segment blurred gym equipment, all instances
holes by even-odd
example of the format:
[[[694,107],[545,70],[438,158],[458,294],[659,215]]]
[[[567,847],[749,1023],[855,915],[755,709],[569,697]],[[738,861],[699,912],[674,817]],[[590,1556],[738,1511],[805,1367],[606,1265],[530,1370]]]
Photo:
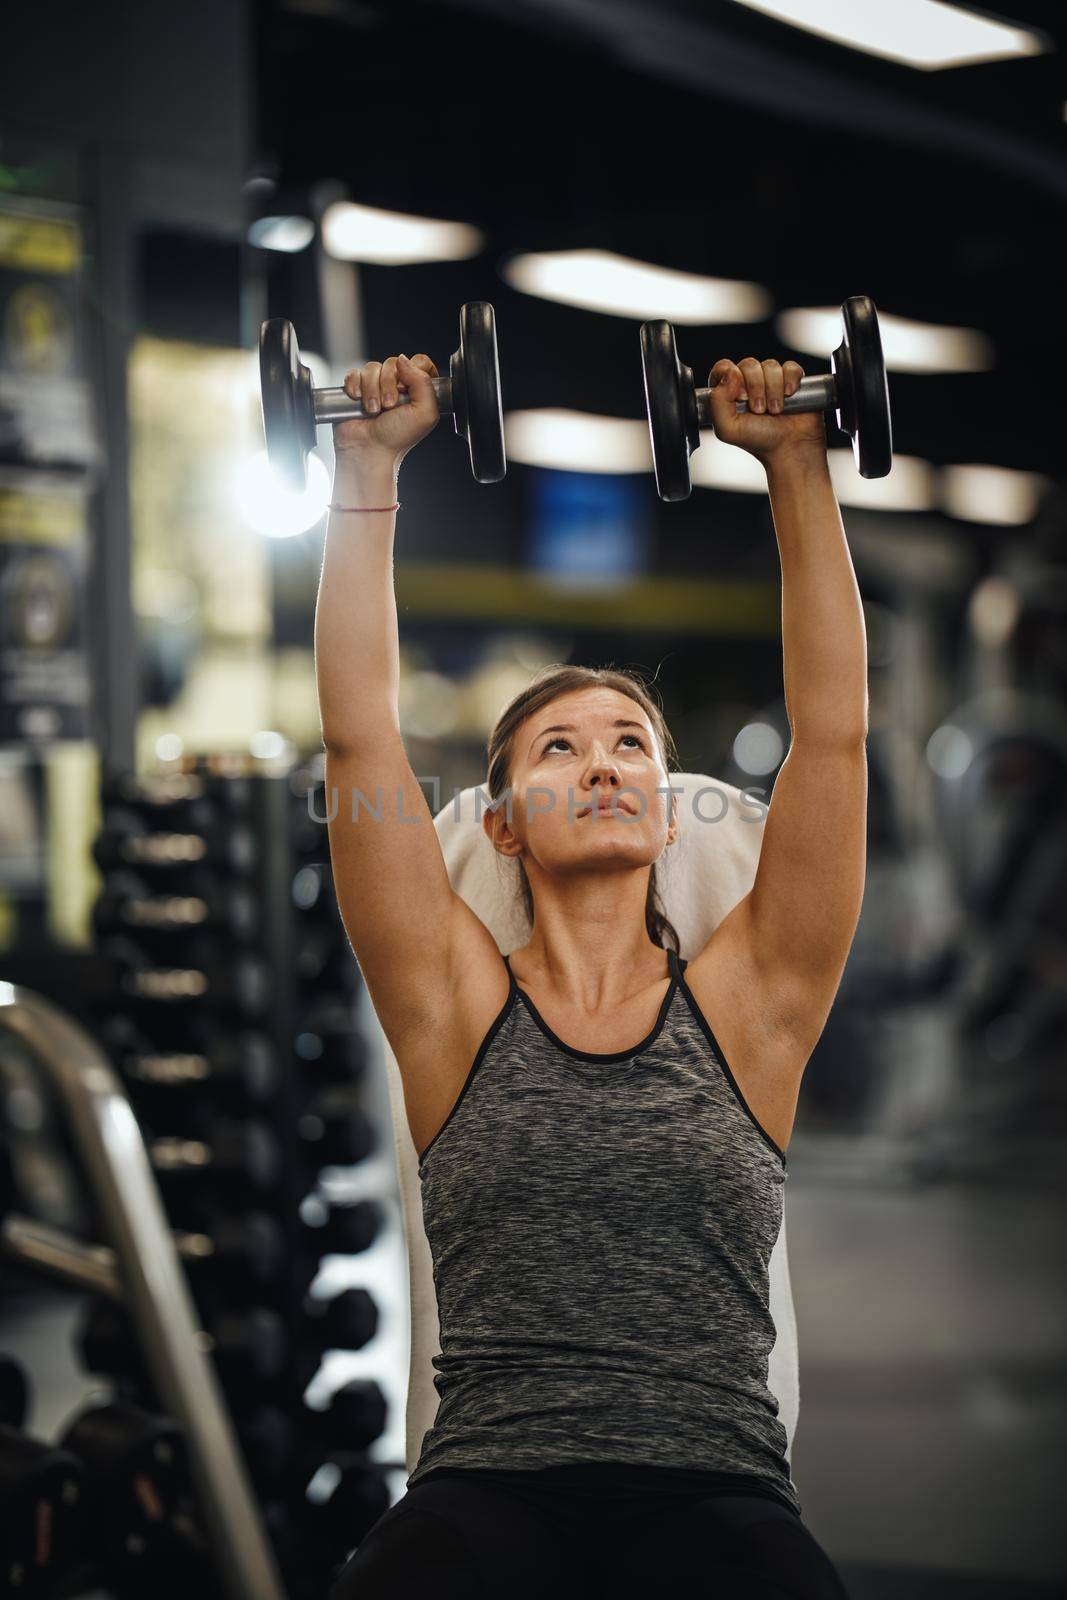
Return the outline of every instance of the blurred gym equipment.
[[[0,1243],[8,1255],[67,1284],[104,1293],[127,1306],[159,1401],[180,1428],[188,1448],[190,1473],[213,1561],[227,1594],[235,1600],[284,1600],[280,1580],[216,1378],[199,1337],[199,1323],[167,1223],[139,1129],[111,1066],[88,1034],[42,996],[10,984],[0,991],[0,1025],[30,1053],[61,1107],[112,1249],[102,1250],[10,1211],[0,1224]]]
[[[19,1433],[18,1427],[2,1421],[0,1425],[0,1591],[6,1596],[48,1596],[68,1569],[80,1558],[84,1518],[85,1473],[76,1458],[68,1451]]]
[[[217,1385],[270,1541],[291,1600],[317,1600],[337,1567],[389,1503],[389,1473],[398,1467],[380,1451],[395,1402],[385,1374],[345,1382],[331,1370],[375,1339],[387,1297],[353,1284],[345,1261],[373,1247],[387,1225],[387,1208],[352,1191],[358,1166],[376,1155],[382,1138],[370,1077],[373,1055],[358,1018],[362,981],[336,904],[325,829],[308,815],[324,816],[320,780],[312,768],[270,776],[202,758],[194,772],[106,781],[96,852],[103,880],[92,913],[95,979],[86,1006],[125,1093],[115,1115],[135,1140],[136,1161],[147,1165],[191,1310],[185,1336]],[[195,1442],[158,1380],[144,1332],[124,1294],[122,1263],[114,1239],[93,1175],[40,1073],[13,1042],[0,1053],[0,1210],[7,1210],[2,1242],[16,1262],[90,1298],[65,1325],[75,1381],[108,1383],[111,1401],[179,1429],[193,1453]],[[200,1523],[195,1504],[144,1473],[92,1474],[103,1485],[83,1552],[115,1600],[158,1591],[160,1567],[175,1579],[175,1591],[221,1600],[215,1575],[217,1530]],[[163,1509],[142,1528],[128,1512],[129,1483],[141,1478],[147,1505]],[[0,1402],[13,1417],[23,1408],[17,1377],[0,1368]]]

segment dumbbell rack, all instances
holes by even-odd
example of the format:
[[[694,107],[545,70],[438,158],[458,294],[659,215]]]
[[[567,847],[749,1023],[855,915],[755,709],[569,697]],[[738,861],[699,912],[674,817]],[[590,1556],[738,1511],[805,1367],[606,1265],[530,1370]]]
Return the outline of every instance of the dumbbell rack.
[[[370,1200],[329,1214],[321,1230],[303,1220],[309,1196],[320,1214],[326,1209],[315,1190],[322,1168],[352,1166],[374,1151],[375,1133],[355,1098],[367,1048],[351,1019],[360,980],[333,895],[321,781],[306,766],[263,776],[241,758],[200,759],[184,772],[155,780],[120,780],[105,790],[102,831],[94,848],[105,882],[94,916],[101,951],[114,957],[114,1005],[101,1011],[101,1028],[144,1128],[174,1226],[204,1239],[254,1212],[278,1229],[278,1272],[233,1304],[241,1285],[192,1282],[204,1326],[217,1340],[218,1368],[256,1490],[293,1596],[320,1595],[333,1568],[390,1503],[386,1478],[364,1449],[385,1427],[385,1400],[374,1381],[345,1386],[346,1408],[314,1413],[302,1399],[325,1349],[359,1349],[377,1330],[378,1307],[365,1289],[350,1289],[326,1303],[307,1294],[324,1253],[354,1254],[367,1247],[378,1228]],[[277,1069],[257,1091],[250,1118],[219,1117],[210,1076],[182,1095],[147,1085],[140,1066],[187,1060],[180,1037],[191,1024],[209,1060],[229,1038],[257,1041]],[[219,1145],[224,1135],[248,1167],[248,1183],[229,1181],[216,1203],[215,1218],[188,1212],[212,1181],[211,1163],[185,1181],[179,1172],[186,1157]],[[233,926],[212,932],[158,923],[157,909],[187,900],[190,870],[195,888]],[[309,1477],[328,1459],[345,1487],[324,1505],[305,1496]],[[184,846],[166,844],[200,828],[211,872],[183,865]],[[261,1369],[223,1349],[222,1335],[243,1328],[256,1343]],[[141,1041],[132,1048],[123,1031],[132,1020]],[[199,971],[208,988],[201,996],[189,979]],[[252,917],[235,896],[254,896]],[[215,1031],[204,1045],[204,1017]],[[136,1374],[126,1393],[137,1400]]]
[[[70,1285],[106,1294],[128,1308],[159,1399],[183,1430],[203,1524],[220,1579],[231,1600],[285,1600],[284,1591],[214,1371],[199,1342],[199,1324],[138,1126],[116,1074],[92,1038],[46,998],[13,985],[0,987],[0,1026],[15,1036],[34,1059],[59,1104],[110,1246],[92,1247],[34,1219],[9,1211],[0,1230],[5,1253]]]
[[[179,1342],[195,1341],[224,1400],[255,1504],[292,1600],[318,1600],[341,1560],[390,1504],[386,1470],[365,1453],[386,1426],[385,1396],[373,1379],[344,1384],[325,1413],[303,1402],[325,1350],[359,1350],[376,1332],[379,1308],[366,1288],[350,1288],[326,1302],[309,1294],[324,1255],[357,1255],[375,1241],[382,1213],[371,1199],[342,1204],[324,1169],[353,1167],[374,1151],[378,1139],[358,1096],[368,1046],[353,1018],[361,980],[334,899],[321,776],[308,766],[266,773],[245,758],[217,757],[150,779],[109,779],[102,792],[102,827],[92,848],[104,880],[92,917],[105,982],[93,1005],[93,1030],[112,1061],[107,1076],[145,1166],[188,1310]],[[110,1249],[64,1240],[39,1222],[15,1218],[7,1248],[89,1292],[89,1311],[79,1343],[83,1366],[113,1380],[120,1402],[157,1410],[172,1404],[149,1355],[147,1328],[117,1292],[125,1270],[113,1228]],[[334,1490],[328,1498],[306,1492],[319,1467],[330,1463]],[[280,1596],[277,1575],[232,1593]],[[144,1263],[144,1239],[129,1246]],[[95,1190],[96,1168],[82,1163]]]

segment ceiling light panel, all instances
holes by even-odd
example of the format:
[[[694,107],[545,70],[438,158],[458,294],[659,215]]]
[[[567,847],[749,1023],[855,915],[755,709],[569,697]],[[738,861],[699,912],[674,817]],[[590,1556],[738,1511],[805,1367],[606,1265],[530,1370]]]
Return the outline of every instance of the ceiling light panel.
[[[766,289],[754,283],[693,274],[650,264],[601,250],[583,249],[569,251],[519,254],[509,259],[501,266],[501,275],[513,288],[530,295],[604,313],[636,319],[667,319],[679,324],[751,323],[766,320],[773,310],[773,299]]]
[[[938,0],[808,0],[736,0],[758,12],[844,46],[924,71],[938,70],[1043,53],[1046,47],[1040,36],[1031,31],[967,11]]]
[[[341,200],[328,207],[320,220],[324,249],[336,258],[378,264],[397,265],[463,259],[477,255],[484,248],[485,236],[480,230],[468,224],[397,213]]]
[[[511,411],[505,417],[505,441],[509,460],[529,465],[572,471],[615,474],[650,472],[652,467],[650,438],[647,422],[592,414],[557,408]]]
[[[878,310],[878,321],[886,367],[890,371],[917,373],[973,372],[991,370],[996,364],[995,350],[991,340],[978,330],[918,322]],[[789,349],[819,355],[825,365],[831,351],[837,348],[842,338],[841,309],[834,307],[794,308],[780,313],[775,319],[775,329]]]
[[[1009,526],[1023,526],[1032,520],[1042,496],[1049,487],[1049,480],[1038,474],[986,465],[951,465],[942,472],[941,508],[950,516],[973,522]]]

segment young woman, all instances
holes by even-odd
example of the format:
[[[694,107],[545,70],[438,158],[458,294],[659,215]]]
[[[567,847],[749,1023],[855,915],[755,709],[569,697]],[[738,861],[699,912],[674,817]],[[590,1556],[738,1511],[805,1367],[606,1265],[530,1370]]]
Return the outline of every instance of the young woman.
[[[596,1593],[811,1599],[845,1594],[831,1561],[803,1522],[767,1369],[775,1332],[768,1305],[768,1260],[781,1228],[786,1157],[803,1071],[828,1017],[859,916],[865,871],[867,684],[862,606],[827,466],[823,417],[780,411],[804,374],[796,362],[718,360],[709,377],[716,434],[764,463],[781,559],[785,697],[793,740],[772,792],[754,886],[688,963],[656,899],[655,863],[677,838],[679,795],[669,793],[673,744],[658,705],[636,675],[570,666],[544,670],[502,713],[490,737],[485,831],[500,856],[515,859],[533,928],[528,944],[502,959],[490,932],[451,887],[426,801],[407,760],[399,729],[397,616],[391,578],[396,483],[402,456],[437,424],[432,360],[400,355],[347,374],[368,415],[336,427],[337,467],[314,635],[335,882],[344,921],[376,1011],[400,1066],[437,1286],[442,1352],[434,1361],[440,1405],[405,1493],[366,1535],[334,1586],[334,1600],[405,1600],[432,1578],[435,1596],[548,1596],[556,1583],[589,1583]]]

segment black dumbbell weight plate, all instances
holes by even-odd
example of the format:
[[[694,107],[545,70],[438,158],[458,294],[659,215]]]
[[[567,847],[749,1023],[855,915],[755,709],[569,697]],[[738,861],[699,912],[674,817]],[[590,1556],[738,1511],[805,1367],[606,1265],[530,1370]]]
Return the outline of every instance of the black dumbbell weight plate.
[[[498,356],[493,305],[487,302],[468,302],[460,308],[460,345],[449,361],[455,433],[468,442],[473,476],[482,484],[500,482],[506,476],[506,462]]]
[[[309,368],[301,362],[294,327],[286,318],[272,318],[262,323],[260,341],[260,373],[264,432],[270,465],[296,491],[304,491],[307,481],[307,453],[315,448],[316,438],[312,380]]]
[[[837,384],[838,403],[836,418],[838,427],[851,436],[855,461],[862,477],[873,479],[888,476],[892,463],[892,432],[887,378],[876,309],[869,296],[852,296],[842,304],[843,342],[831,356],[831,365]]]
[[[178,1578],[173,1564],[183,1556],[175,1522],[192,1487],[181,1429],[173,1419],[120,1399],[103,1405],[91,1404],[66,1430],[60,1443],[86,1468],[86,1504],[90,1530],[87,1543],[100,1568],[116,1575],[116,1594],[184,1595],[190,1592]],[[132,1588],[133,1574],[138,1570],[145,1587]],[[149,1580],[149,1571],[160,1578]]]
[[[82,1563],[85,1531],[85,1474],[80,1462],[69,1452],[30,1437],[5,1424],[0,1424],[0,1594],[42,1600],[59,1592],[60,1582]]]
[[[657,491],[661,499],[670,502],[687,499],[691,493],[690,454],[700,443],[695,401],[695,388],[692,371],[679,362],[673,328],[668,320],[644,322],[640,331],[641,356]]]

